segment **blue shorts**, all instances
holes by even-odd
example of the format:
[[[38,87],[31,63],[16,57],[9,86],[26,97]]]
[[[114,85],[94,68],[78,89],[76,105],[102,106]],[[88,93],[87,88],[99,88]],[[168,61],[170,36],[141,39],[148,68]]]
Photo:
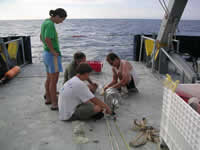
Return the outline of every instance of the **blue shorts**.
[[[46,69],[46,72],[50,73],[63,72],[63,70],[61,62],[61,56],[57,56],[57,57],[53,55],[53,54],[49,52],[44,50],[43,54],[43,58]]]

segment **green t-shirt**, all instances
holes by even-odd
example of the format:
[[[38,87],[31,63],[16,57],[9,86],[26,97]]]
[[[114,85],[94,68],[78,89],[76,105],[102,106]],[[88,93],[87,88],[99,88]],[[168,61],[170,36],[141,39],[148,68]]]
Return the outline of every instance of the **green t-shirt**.
[[[51,50],[47,47],[47,46],[46,42],[44,42],[46,38],[50,38],[52,42],[53,47],[57,53],[58,52],[61,56],[60,48],[59,47],[58,36],[56,30],[56,29],[53,22],[52,23],[51,19],[46,19],[43,23],[41,27],[41,37],[43,42],[43,46],[44,50],[49,51]]]

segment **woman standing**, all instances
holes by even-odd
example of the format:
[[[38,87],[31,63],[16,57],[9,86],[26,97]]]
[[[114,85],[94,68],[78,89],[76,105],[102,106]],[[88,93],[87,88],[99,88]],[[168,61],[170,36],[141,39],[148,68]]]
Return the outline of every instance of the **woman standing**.
[[[61,54],[59,46],[58,35],[55,28],[54,24],[58,24],[63,22],[67,16],[67,14],[65,10],[61,8],[59,8],[55,10],[50,10],[49,14],[50,16],[50,18],[45,20],[42,24],[41,27],[41,31],[40,38],[43,43],[43,49],[44,47],[43,56],[44,63],[46,68],[47,76],[45,84],[46,99],[45,104],[52,104],[51,109],[52,110],[58,110],[58,102],[56,93],[57,89],[57,83],[59,76],[59,72],[61,72],[63,71],[61,61]]]

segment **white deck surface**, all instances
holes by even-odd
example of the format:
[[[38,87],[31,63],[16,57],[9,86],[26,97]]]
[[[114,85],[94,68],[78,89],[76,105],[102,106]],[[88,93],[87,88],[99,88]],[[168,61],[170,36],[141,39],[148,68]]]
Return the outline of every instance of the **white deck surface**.
[[[5,85],[0,86],[0,149],[3,150],[112,150],[106,128],[105,120],[103,119],[96,122],[93,121],[85,122],[85,129],[86,137],[90,139],[90,142],[86,144],[76,144],[73,140],[73,128],[72,123],[60,121],[58,118],[58,112],[50,110],[49,106],[46,106],[43,100],[45,76],[43,64],[32,64],[23,68],[20,74]],[[146,117],[149,125],[152,125],[159,129],[162,103],[162,81],[158,79],[142,64],[136,62],[132,62],[140,80],[138,87],[139,93],[131,95],[123,100],[123,103],[118,111],[117,123],[119,126],[128,144],[138,133],[131,130],[131,127],[134,119],[142,119],[142,117]],[[110,66],[105,66],[102,73],[92,74],[91,78],[101,85],[112,78]],[[112,121],[110,121],[114,132],[120,144],[120,150],[127,150]],[[151,150],[156,149],[156,144],[148,143],[146,145],[136,149],[140,150]],[[63,81],[63,74],[61,74],[59,79],[58,90],[61,86]],[[98,143],[94,143],[93,140],[98,140]],[[97,92],[97,97],[104,98],[99,96]],[[93,131],[89,131],[90,128]]]

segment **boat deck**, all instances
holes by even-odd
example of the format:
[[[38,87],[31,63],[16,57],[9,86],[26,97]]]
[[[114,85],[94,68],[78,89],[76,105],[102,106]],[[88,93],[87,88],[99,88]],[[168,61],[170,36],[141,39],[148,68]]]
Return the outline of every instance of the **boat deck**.
[[[105,119],[102,119],[95,122],[93,121],[85,122],[84,127],[85,135],[89,140],[89,142],[85,144],[78,144],[74,141],[73,132],[73,123],[60,121],[58,117],[58,112],[50,110],[49,106],[45,106],[43,97],[44,91],[45,73],[43,64],[31,64],[23,68],[20,74],[5,85],[0,86],[0,146],[2,150],[62,150],[66,149],[73,150],[112,150],[110,143]],[[140,120],[144,117],[146,117],[149,125],[151,125],[158,129],[160,125],[161,110],[162,104],[162,79],[155,77],[143,64],[135,62],[131,62],[135,68],[140,81],[138,85],[139,93],[134,93],[123,99],[123,103],[121,104],[117,114],[117,123],[127,143],[134,139],[138,133],[130,129],[132,128],[134,118]],[[107,65],[105,65],[102,73],[92,73],[91,78],[101,86],[112,78],[111,68]],[[113,121],[109,120],[113,131],[119,144],[120,150],[125,150],[127,149],[117,130]],[[157,145],[150,142],[146,143],[148,144],[136,149],[141,150],[151,150],[156,149]],[[58,85],[58,90],[61,86],[63,81],[63,74],[61,74]],[[97,93],[97,97],[102,99],[104,98]]]

